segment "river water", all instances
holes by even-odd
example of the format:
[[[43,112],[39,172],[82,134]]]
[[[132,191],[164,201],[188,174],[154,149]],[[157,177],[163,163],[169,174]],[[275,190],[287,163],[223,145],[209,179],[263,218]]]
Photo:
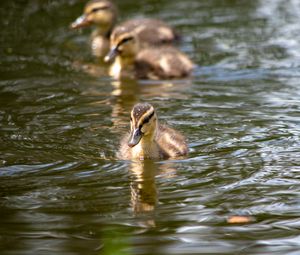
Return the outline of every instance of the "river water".
[[[49,1],[36,0],[26,1],[3,1],[0,5],[1,42],[0,61],[0,253],[4,255],[27,254],[199,254],[300,254],[300,82],[300,0],[266,0],[241,1],[227,0],[189,0],[183,1],[153,0],[135,1],[117,0],[122,20],[135,17],[154,17],[162,19],[175,27],[184,36],[180,48],[191,57],[197,65],[190,79],[174,81],[114,81],[105,74],[105,69],[91,56],[87,42],[90,30],[72,31],[67,27],[82,11],[84,1],[75,0]],[[190,152],[188,158],[177,160],[135,162],[118,160],[115,155],[121,136],[129,129],[129,113],[133,105],[139,101],[149,102],[156,107],[160,119],[184,133],[188,140]],[[247,222],[231,222],[235,216],[242,216]]]

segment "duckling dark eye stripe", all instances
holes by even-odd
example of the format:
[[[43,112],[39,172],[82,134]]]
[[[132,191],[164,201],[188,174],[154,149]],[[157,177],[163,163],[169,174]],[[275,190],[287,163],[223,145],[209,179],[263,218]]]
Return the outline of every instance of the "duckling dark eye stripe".
[[[154,110],[151,114],[144,119],[143,118],[142,125],[148,123],[150,120],[154,115]]]
[[[127,42],[128,41],[132,40],[134,38],[132,37],[128,37],[126,38],[125,38],[119,42],[117,46],[119,47],[121,45]]]
[[[101,7],[97,7],[91,10],[91,12],[96,12],[100,10],[104,10],[110,8],[107,6],[103,6]]]

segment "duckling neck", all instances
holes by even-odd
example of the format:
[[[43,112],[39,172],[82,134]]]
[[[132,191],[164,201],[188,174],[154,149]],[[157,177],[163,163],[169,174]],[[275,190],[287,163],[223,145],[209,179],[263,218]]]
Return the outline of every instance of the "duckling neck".
[[[141,140],[139,144],[134,147],[132,151],[133,153],[133,157],[136,158],[140,159],[159,158],[160,156],[158,144],[155,142],[154,137],[155,136],[144,136]]]
[[[111,25],[106,25],[108,26],[103,25],[101,26],[96,27],[96,28],[92,33],[92,37],[99,37],[99,36],[103,37],[107,39],[109,39],[110,35],[112,31],[113,26]]]
[[[108,28],[104,26],[105,27],[98,27],[92,32],[91,37],[91,42],[90,40],[91,46],[92,54],[97,57],[103,57],[108,53],[109,49],[109,38],[111,33],[111,29],[113,28],[108,27]]]
[[[122,76],[129,76],[129,78],[132,74],[134,69],[134,58],[128,57],[124,57],[118,56],[113,63],[110,68],[109,72],[110,76],[111,76],[117,79],[121,77]]]

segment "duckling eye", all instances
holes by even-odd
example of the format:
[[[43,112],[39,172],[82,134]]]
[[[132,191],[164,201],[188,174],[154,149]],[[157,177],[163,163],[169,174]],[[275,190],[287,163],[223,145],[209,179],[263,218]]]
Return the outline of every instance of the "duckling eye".
[[[121,44],[123,44],[133,39],[133,37],[126,37],[128,38],[124,38],[121,42]]]

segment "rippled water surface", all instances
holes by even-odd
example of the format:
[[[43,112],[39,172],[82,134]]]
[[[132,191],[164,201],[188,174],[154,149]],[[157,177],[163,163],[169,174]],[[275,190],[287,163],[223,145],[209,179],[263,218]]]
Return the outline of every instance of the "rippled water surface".
[[[67,27],[82,11],[84,1],[11,1],[5,0],[0,2],[1,45],[0,60],[0,254],[10,254],[181,254],[300,254],[300,82],[300,2],[296,0],[255,0],[251,1],[215,0],[201,0],[171,1],[165,0],[117,1],[122,19],[140,16],[161,18],[171,24],[184,35],[179,47],[190,56],[197,65],[192,78],[187,80],[150,82],[132,80],[117,82],[105,75],[105,70],[90,54],[87,42],[90,31],[72,31]],[[179,160],[134,162],[118,160],[115,156],[120,137],[128,130],[129,113],[133,105],[140,101],[150,102],[156,107],[161,121],[169,123],[187,136],[190,152],[187,158]],[[232,216],[243,216],[247,223],[232,223]]]

